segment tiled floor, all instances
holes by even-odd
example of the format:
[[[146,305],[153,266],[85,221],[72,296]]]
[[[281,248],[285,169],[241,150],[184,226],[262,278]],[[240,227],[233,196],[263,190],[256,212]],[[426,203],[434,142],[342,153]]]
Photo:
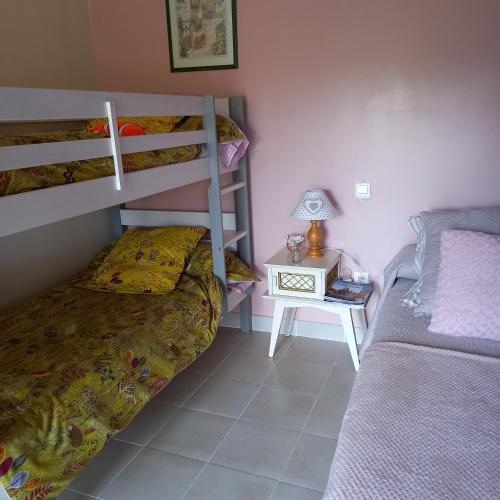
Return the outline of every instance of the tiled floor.
[[[221,328],[213,345],[202,357],[164,389],[134,420],[126,429],[114,437],[59,498],[63,500],[105,499],[224,500],[320,500],[324,490],[340,427],[355,375],[346,344],[296,337],[280,337],[275,359],[268,358],[269,334],[261,333],[243,334],[236,330]]]

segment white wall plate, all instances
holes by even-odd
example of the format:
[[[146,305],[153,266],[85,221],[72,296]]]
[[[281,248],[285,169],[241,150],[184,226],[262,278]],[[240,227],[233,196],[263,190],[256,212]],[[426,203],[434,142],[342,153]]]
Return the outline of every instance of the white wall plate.
[[[364,182],[360,182],[355,184],[355,197],[360,200],[372,199],[371,198],[371,187],[370,183]]]

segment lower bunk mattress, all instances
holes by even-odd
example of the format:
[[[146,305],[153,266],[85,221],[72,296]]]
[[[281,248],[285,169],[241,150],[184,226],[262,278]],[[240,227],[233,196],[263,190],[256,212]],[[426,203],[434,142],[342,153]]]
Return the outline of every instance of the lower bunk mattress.
[[[366,350],[345,417],[324,500],[363,499],[493,499],[499,497],[500,485],[500,358],[466,353],[445,349],[394,342],[377,342]]]
[[[0,483],[12,498],[54,498],[73,480],[80,470],[104,445],[110,437],[125,427],[147,402],[169,383],[174,376],[188,366],[209,347],[215,336],[222,307],[222,292],[216,277],[192,278],[185,274],[174,291],[167,295],[129,295],[93,291],[66,284],[19,305],[0,318]]]

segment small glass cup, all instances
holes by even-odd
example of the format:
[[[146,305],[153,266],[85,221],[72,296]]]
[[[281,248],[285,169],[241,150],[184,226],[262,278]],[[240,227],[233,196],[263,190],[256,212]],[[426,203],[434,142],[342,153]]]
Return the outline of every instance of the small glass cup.
[[[298,233],[289,233],[287,239],[287,248],[290,252],[289,259],[291,263],[297,263],[301,261],[301,252],[300,252],[302,244],[305,238],[302,234]]]

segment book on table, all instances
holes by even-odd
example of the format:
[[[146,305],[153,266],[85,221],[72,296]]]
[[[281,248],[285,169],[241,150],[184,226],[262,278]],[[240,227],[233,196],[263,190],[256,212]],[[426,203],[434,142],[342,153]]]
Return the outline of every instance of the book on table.
[[[357,283],[340,279],[336,279],[328,285],[325,295],[324,300],[328,302],[335,302],[354,305],[366,305],[374,289],[373,283]]]

